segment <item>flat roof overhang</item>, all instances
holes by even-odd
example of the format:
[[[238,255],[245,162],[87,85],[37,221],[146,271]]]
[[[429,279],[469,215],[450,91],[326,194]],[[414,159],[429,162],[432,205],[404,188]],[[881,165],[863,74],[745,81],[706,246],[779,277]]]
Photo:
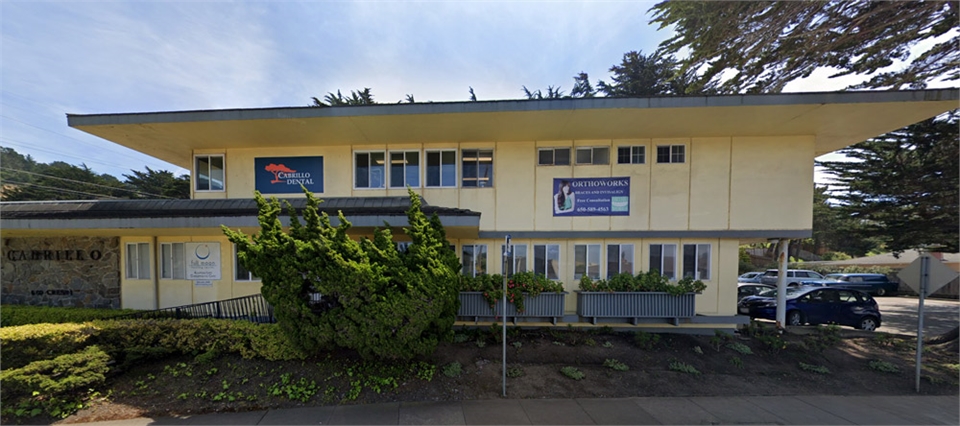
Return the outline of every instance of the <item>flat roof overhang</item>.
[[[67,114],[69,126],[190,170],[194,150],[310,146],[455,142],[491,142],[747,136],[814,136],[816,155],[825,154],[960,107],[960,90],[955,88],[912,91],[837,92],[637,98],[604,98],[399,104],[341,107],[292,107],[110,114]]]

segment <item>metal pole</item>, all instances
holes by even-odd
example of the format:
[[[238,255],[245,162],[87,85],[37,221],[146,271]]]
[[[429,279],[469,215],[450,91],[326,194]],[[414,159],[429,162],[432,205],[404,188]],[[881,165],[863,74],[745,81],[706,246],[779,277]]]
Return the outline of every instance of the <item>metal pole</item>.
[[[927,290],[929,278],[929,257],[925,253],[921,253],[920,282],[917,339],[916,361],[915,372],[915,386],[916,392],[920,393],[920,387],[922,354],[923,334],[924,301]]]
[[[507,264],[511,250],[510,244],[511,242],[511,238],[508,234],[505,239],[502,264],[503,286],[503,295],[502,312],[503,316],[502,335],[502,396],[506,398],[506,373],[507,369],[506,354],[507,341],[506,336],[506,326],[507,318],[506,314],[507,310],[507,291],[508,273]]]
[[[779,239],[778,262],[777,297],[776,312],[776,325],[779,330],[783,330],[786,325],[786,287],[789,245],[791,239]]]

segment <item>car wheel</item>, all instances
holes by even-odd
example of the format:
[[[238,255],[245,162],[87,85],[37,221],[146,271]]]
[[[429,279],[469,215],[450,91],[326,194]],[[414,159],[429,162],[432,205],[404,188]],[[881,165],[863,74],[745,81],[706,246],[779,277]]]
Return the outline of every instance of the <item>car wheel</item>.
[[[876,293],[877,296],[884,296],[887,294],[886,289],[882,288],[879,288]]]
[[[857,328],[862,330],[869,331],[875,331],[878,327],[878,321],[873,316],[868,316],[861,319]]]
[[[796,310],[794,310],[787,313],[786,318],[787,325],[792,326],[799,326],[804,324],[803,316],[801,312]]]

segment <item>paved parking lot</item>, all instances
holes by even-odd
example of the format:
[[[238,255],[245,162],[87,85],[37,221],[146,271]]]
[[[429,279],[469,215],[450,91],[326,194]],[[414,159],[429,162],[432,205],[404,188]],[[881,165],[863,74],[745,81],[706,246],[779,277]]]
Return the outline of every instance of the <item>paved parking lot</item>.
[[[916,335],[918,322],[918,297],[900,296],[902,297],[874,297],[879,305],[882,318],[882,323],[878,331],[901,334]],[[925,299],[924,308],[924,337],[943,333],[957,326],[960,321],[960,301],[941,299]]]

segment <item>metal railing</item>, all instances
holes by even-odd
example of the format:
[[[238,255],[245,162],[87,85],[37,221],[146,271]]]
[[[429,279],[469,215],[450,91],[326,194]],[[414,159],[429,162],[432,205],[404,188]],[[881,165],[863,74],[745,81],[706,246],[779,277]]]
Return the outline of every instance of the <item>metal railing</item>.
[[[207,318],[245,320],[257,323],[272,323],[276,322],[273,312],[273,308],[260,293],[255,295],[247,296],[211,302],[173,307],[118,316],[110,319],[158,319],[163,318],[184,319]]]

